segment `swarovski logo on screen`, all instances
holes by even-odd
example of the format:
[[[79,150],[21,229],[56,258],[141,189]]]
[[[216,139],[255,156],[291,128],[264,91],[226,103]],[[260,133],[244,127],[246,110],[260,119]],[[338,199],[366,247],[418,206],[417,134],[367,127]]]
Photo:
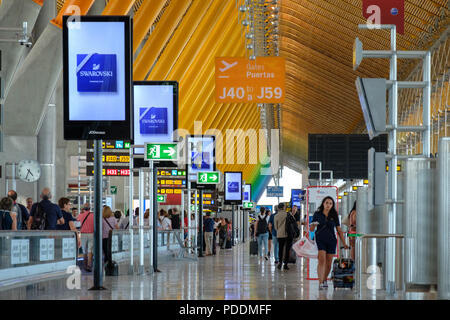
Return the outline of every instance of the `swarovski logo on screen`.
[[[239,192],[239,183],[237,182],[228,182],[228,192],[230,193],[234,193]]]
[[[168,117],[167,108],[147,107],[140,107],[140,120],[139,118],[140,132],[142,134],[168,134]]]
[[[77,88],[78,92],[117,92],[117,71],[116,54],[102,54],[94,53],[92,54],[77,54]]]

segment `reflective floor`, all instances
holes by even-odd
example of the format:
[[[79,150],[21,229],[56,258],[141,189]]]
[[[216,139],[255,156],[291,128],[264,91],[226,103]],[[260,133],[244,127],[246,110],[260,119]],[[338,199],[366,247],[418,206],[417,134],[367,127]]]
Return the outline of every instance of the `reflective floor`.
[[[306,300],[348,300],[357,299],[355,292],[349,289],[340,289],[334,290],[330,280],[328,290],[318,291],[318,281],[306,280],[306,268],[303,264],[303,259],[298,259],[296,265],[290,265],[290,270],[277,270],[272,257],[270,261],[261,260],[255,256],[249,256],[248,243],[244,243],[227,250],[219,250],[218,255],[199,258],[198,262],[186,259],[173,259],[163,261],[159,266],[161,273],[133,276],[105,277],[103,284],[107,290],[101,291],[92,291],[88,290],[93,284],[92,275],[82,275],[81,282],[81,289],[68,290],[66,284],[66,278],[29,285],[25,287],[0,291],[0,299],[19,299],[32,300],[36,299],[121,300],[165,299],[200,300],[206,299],[219,300],[233,299],[238,300],[280,300],[284,299],[293,300],[299,299]],[[375,294],[365,290],[362,294],[362,299],[421,299],[436,299],[436,294],[430,293],[410,293],[394,296],[389,296],[380,291]]]

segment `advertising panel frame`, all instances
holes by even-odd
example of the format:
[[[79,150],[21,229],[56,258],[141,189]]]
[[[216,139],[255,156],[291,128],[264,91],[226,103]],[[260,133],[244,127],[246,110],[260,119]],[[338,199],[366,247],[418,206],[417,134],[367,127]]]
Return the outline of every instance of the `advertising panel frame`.
[[[98,22],[100,23],[115,22],[121,22],[124,26],[124,80],[124,96],[125,120],[70,120],[69,116],[71,108],[70,104],[69,79],[69,45],[69,31],[68,22],[71,16],[63,16],[63,70],[64,130],[64,140],[133,140],[133,113],[131,108],[133,99],[132,84],[132,18],[128,16],[80,16],[77,21],[72,23]]]

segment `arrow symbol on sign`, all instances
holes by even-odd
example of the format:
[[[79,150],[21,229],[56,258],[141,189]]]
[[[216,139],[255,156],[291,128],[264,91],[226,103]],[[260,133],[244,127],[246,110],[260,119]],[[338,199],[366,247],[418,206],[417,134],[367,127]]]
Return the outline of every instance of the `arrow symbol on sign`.
[[[211,180],[216,181],[217,180],[217,176],[216,175],[212,175]]]
[[[167,148],[170,150],[164,150],[163,153],[167,153],[169,156],[173,156],[175,153],[176,152],[174,148],[170,147]]]

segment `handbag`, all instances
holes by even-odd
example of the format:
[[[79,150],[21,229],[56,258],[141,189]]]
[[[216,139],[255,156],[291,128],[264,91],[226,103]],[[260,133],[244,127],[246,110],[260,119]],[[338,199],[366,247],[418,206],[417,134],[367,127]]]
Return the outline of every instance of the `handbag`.
[[[317,259],[318,257],[318,248],[316,242],[306,237],[303,237],[298,241],[293,244],[292,249],[296,252],[297,256],[301,257]]]

